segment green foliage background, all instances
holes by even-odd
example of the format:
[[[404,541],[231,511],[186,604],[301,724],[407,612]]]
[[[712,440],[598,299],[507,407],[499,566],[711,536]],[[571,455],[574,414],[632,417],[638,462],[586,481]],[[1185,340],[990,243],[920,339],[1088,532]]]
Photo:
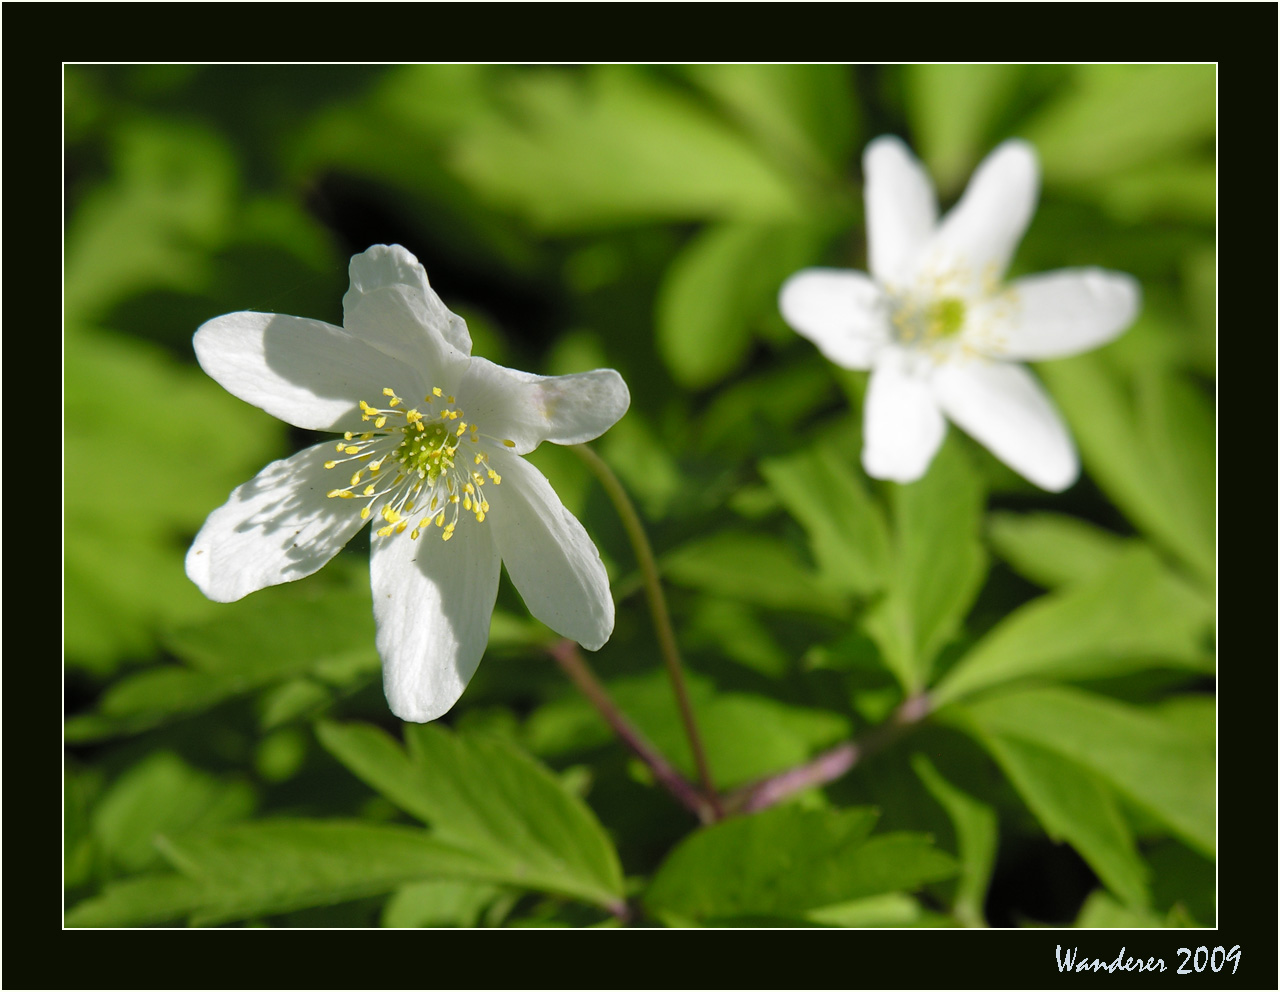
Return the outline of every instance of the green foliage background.
[[[1215,923],[1215,70],[1213,66],[249,66],[66,66],[65,72],[65,882],[68,925],[609,926],[624,899],[642,924],[1211,926]],[[238,309],[268,310],[340,322],[348,256],[378,242],[401,242],[422,260],[445,303],[468,319],[478,355],[545,375],[614,366],[631,385],[632,411],[595,446],[637,499],[659,556],[717,783],[727,789],[788,768],[881,722],[908,693],[928,687],[939,705],[932,719],[832,784],[762,813],[701,829],[651,781],[544,653],[550,638],[504,581],[486,660],[459,705],[438,725],[400,725],[382,699],[362,536],[317,576],[227,605],[209,604],[183,574],[183,551],[207,514],[267,462],[315,441],[228,396],[195,365],[189,340],[202,321]],[[859,153],[879,133],[899,133],[919,152],[949,204],[983,155],[1008,135],[1033,140],[1042,157],[1045,189],[1013,274],[1091,263],[1135,274],[1146,296],[1137,325],[1102,351],[1035,367],[1070,422],[1086,471],[1059,497],[1032,488],[954,428],[927,476],[909,487],[868,480],[858,463],[864,375],[833,368],[780,321],[775,296],[785,276],[809,264],[865,268]],[[602,494],[573,455],[547,445],[532,456],[601,547],[620,607],[614,638],[590,660],[624,710],[681,767],[691,767],[623,531]]]

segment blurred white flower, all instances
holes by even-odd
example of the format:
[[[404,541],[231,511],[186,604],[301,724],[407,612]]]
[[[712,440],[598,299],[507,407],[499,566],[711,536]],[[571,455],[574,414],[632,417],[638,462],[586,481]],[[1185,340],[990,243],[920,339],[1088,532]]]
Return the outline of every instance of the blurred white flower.
[[[595,438],[615,423],[629,407],[628,388],[615,370],[549,378],[508,369],[472,355],[467,324],[442,304],[417,259],[400,246],[376,246],[352,258],[342,328],[306,318],[255,312],[230,313],[203,324],[193,337],[201,367],[228,391],[295,426],[342,435],[267,466],[209,516],[186,555],[186,573],[213,601],[230,602],[258,589],[310,575],[331,559],[367,520],[372,520],[371,583],[386,696],[394,714],[423,723],[443,715],[461,695],[485,651],[502,562],[533,616],[593,651],[609,640],[615,609],[599,553],[579,522],[567,511],[544,476],[522,457],[544,440],[571,445]]]
[[[921,165],[897,137],[880,137],[864,151],[865,197],[870,275],[850,270],[812,268],[795,273],[782,287],[779,306],[786,321],[842,368],[872,370],[865,403],[863,465],[871,476],[910,483],[925,473],[945,434],[944,414],[1009,466],[1043,489],[1060,492],[1076,480],[1080,466],[1070,435],[1040,383],[1017,361],[1056,358],[1089,350],[1111,341],[1136,318],[1141,290],[1132,276],[1094,268],[1068,269],[1022,278],[1002,286],[1001,279],[1034,211],[1038,193],[1038,163],[1032,146],[1017,140],[1004,142],[980,164],[961,199],[940,222],[932,183]]]

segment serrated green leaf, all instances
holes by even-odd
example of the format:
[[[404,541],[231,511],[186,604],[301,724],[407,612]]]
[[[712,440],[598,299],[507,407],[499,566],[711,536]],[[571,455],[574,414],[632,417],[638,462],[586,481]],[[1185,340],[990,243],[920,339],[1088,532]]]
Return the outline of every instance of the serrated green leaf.
[[[1061,687],[1012,689],[964,704],[964,712],[984,732],[1036,746],[1080,764],[1203,853],[1213,856],[1216,830],[1215,745],[1212,735],[1141,709],[1078,690]]]
[[[787,543],[770,535],[745,532],[722,531],[689,542],[663,555],[659,565],[663,575],[672,582],[770,608],[840,617],[848,612],[847,599],[803,565]]]
[[[621,870],[611,842],[587,806],[544,767],[500,738],[450,733],[432,725],[406,725],[409,754],[383,732],[371,726],[322,723],[317,730],[320,741],[354,773],[399,806],[432,825],[432,835],[473,853],[491,867],[490,879],[508,884],[566,894],[606,906],[615,904],[622,894]]]
[[[1121,553],[1099,576],[1037,599],[1011,613],[968,652],[941,680],[932,694],[938,705],[1008,682],[1031,677],[1069,679],[1108,677],[1150,667],[1170,666],[1212,671],[1213,659],[1205,654],[1198,640],[1208,631],[1210,617],[1202,599],[1172,578],[1149,550],[1139,545]]]
[[[922,753],[912,756],[912,767],[935,799],[943,806],[955,829],[960,870],[953,910],[957,919],[968,926],[986,926],[983,910],[995,860],[998,840],[998,826],[995,811],[989,806],[973,798],[947,781]]]
[[[302,820],[255,821],[161,843],[164,855],[181,873],[198,882],[204,892],[191,922],[204,925],[337,903],[391,891],[409,882],[438,877],[494,881],[495,868],[473,853],[417,829],[359,822]]]
[[[1150,871],[1136,850],[1132,834],[1110,790],[1090,769],[1041,745],[1015,737],[981,731],[975,735],[1004,771],[1022,798],[1052,839],[1070,843],[1110,889],[1127,904],[1141,906],[1149,902],[1148,882]]]
[[[880,648],[885,661],[906,692],[913,693],[927,685],[936,654],[956,634],[986,575],[987,560],[978,538],[983,499],[978,477],[953,439],[940,450],[924,478],[909,485],[889,484],[894,528],[886,594],[865,616],[864,627]]]
[[[912,891],[925,883],[952,875],[956,865],[921,835],[889,834],[867,839],[876,816],[871,810],[807,810],[788,804],[748,817],[730,819],[697,832],[682,842],[664,861],[645,896],[646,905],[655,912],[699,920],[755,916],[795,916],[812,909],[894,891]]]
[[[759,471],[787,509],[804,526],[809,538],[811,551],[823,575],[839,588],[864,596],[879,588],[885,580],[890,558],[888,529],[881,512],[839,449],[829,444],[761,462]]]

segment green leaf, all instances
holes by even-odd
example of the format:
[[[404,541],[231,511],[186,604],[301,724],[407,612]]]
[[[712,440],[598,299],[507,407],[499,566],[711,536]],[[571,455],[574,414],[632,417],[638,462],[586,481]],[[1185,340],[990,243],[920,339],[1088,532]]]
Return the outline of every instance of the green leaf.
[[[471,852],[437,838],[420,829],[355,822],[306,820],[256,821],[163,843],[162,852],[183,874],[199,882],[204,892],[191,922],[202,925],[333,904],[392,891],[409,882],[440,877],[495,881],[495,869]]]
[[[939,705],[1006,682],[1033,677],[1071,679],[1107,677],[1152,667],[1171,666],[1212,672],[1214,663],[1198,643],[1211,621],[1204,600],[1169,575],[1149,549],[1138,546],[1122,553],[1099,575],[1061,591],[1041,597],[1011,613],[969,651],[940,681],[932,696]]]
[[[1211,64],[1185,64],[1177,65],[1096,65],[1076,67],[1073,83],[1059,100],[1047,106],[1022,132],[1038,147],[1047,183],[1066,182],[1086,184],[1142,164],[1167,159],[1201,142],[1212,142],[1216,127],[1216,67]]]
[[[239,819],[249,814],[255,803],[254,791],[244,782],[224,782],[192,767],[171,751],[158,751],[150,754],[123,774],[100,799],[92,814],[93,833],[116,864],[126,871],[137,871],[148,867],[159,858],[153,840],[162,833],[173,836]]]
[[[399,889],[387,902],[382,915],[382,926],[390,928],[447,927],[472,927],[480,925],[481,917],[492,904],[503,896],[503,890],[491,885],[454,881],[430,881],[410,884]]]
[[[1104,490],[1140,528],[1193,569],[1204,583],[1213,586],[1216,550],[1215,521],[1216,517],[1214,413],[1208,399],[1183,378],[1152,367],[1136,378],[1133,399],[1126,395],[1126,383],[1099,355],[1084,355],[1043,365],[1040,370],[1061,405],[1079,445],[1086,468]]]
[[[673,582],[765,607],[838,617],[847,615],[848,607],[845,597],[829,588],[819,577],[803,565],[788,543],[769,535],[746,532],[722,531],[689,542],[663,555],[660,565],[664,577]]]
[[[786,804],[749,817],[729,819],[687,837],[661,865],[644,899],[647,906],[661,915],[703,921],[753,916],[796,916],[813,909],[889,892],[914,890],[925,883],[954,874],[955,864],[920,835],[890,834],[868,839],[876,814],[870,810],[809,810]]]
[[[1162,915],[1151,910],[1120,904],[1104,891],[1098,890],[1088,896],[1077,917],[1074,927],[1089,929],[1124,929],[1165,928],[1190,925],[1190,923],[1179,921],[1175,914]]]
[[[1134,542],[1078,518],[1056,513],[1020,513],[996,511],[987,515],[987,533],[996,553],[1025,578],[1038,585],[1050,589],[1090,579],[1107,570]]]
[[[742,365],[753,341],[753,330],[768,318],[777,319],[777,295],[784,280],[815,257],[825,240],[830,223],[824,219],[821,223],[780,225],[745,222],[727,222],[705,228],[685,247],[668,268],[656,301],[657,341],[659,353],[677,381],[688,388],[703,388],[719,381]]]
[[[98,895],[82,901],[69,909],[63,918],[66,927],[114,927],[162,924],[182,919],[202,905],[207,897],[204,886],[197,880],[173,873],[149,875],[112,882]]]
[[[933,64],[904,67],[904,79],[907,107],[918,152],[943,193],[957,192],[973,168],[988,150],[991,131],[999,116],[1015,95],[1026,70],[1024,66],[1008,64]]]
[[[149,344],[68,324],[65,343],[64,388],[66,392],[65,462],[68,478],[86,481],[66,487],[64,508],[67,531],[78,536],[66,546],[65,650],[71,663],[106,673],[124,656],[147,656],[153,651],[158,627],[213,614],[214,608],[183,574],[183,546],[176,536],[195,533],[208,513],[225,501],[230,490],[258,470],[276,453],[284,428],[279,422],[230,396],[199,371],[186,368]],[[122,458],[122,438],[146,449]],[[182,416],[160,415],[161,409],[182,410]]]
[[[1057,687],[1008,690],[964,704],[963,711],[982,732],[1037,747],[1083,766],[1145,812],[1149,813],[1196,849],[1212,857],[1215,843],[1215,743],[1200,723],[1192,725],[1079,690]]]
[[[804,527],[809,538],[811,551],[824,577],[837,587],[859,595],[866,595],[882,586],[889,568],[890,554],[888,529],[878,505],[873,501],[856,473],[850,468],[842,451],[830,442],[795,453],[761,462],[759,471],[787,509]]]
[[[932,796],[944,807],[955,829],[960,865],[960,872],[953,909],[957,919],[967,926],[981,927],[986,925],[983,910],[995,860],[998,841],[997,816],[991,807],[973,798],[944,779],[924,754],[915,754],[912,758],[912,767]]]
[[[432,835],[471,853],[491,868],[490,879],[508,884],[564,894],[606,906],[616,904],[622,893],[621,871],[611,842],[587,806],[541,765],[500,738],[452,733],[431,725],[406,725],[408,755],[385,733],[369,725],[321,723],[317,731],[320,741],[352,771],[398,806],[432,825]]]
[[[374,644],[374,628],[367,590],[326,588],[305,584],[265,590],[237,603],[218,607],[210,620],[178,627],[163,638],[168,649],[189,661],[191,666],[156,665],[121,678],[103,694],[98,712],[77,717],[66,723],[67,740],[85,741],[136,732],[176,718],[207,710],[229,699],[306,675],[343,686],[378,670],[379,661]]]
[[[849,67],[841,65],[733,64],[703,64],[681,67],[690,79],[711,94],[739,124],[756,137],[761,148],[795,173],[831,183],[842,172],[857,135],[856,121],[857,109]]]
[[[782,219],[796,217],[802,208],[799,194],[748,141],[693,100],[636,68],[604,65],[577,75],[544,71],[513,73],[503,95],[513,111],[509,120],[490,113],[473,121],[456,143],[451,161],[455,173],[491,202],[522,215],[532,226],[547,232],[581,231],[623,223],[659,220],[732,218]]]
[[[983,499],[978,477],[953,439],[940,450],[924,478],[909,485],[888,484],[893,518],[892,554],[885,597],[868,612],[864,622],[868,634],[876,641],[888,666],[908,694],[927,686],[934,659],[943,646],[960,631],[961,622],[985,578],[987,561],[978,538]]]
[[[1148,883],[1149,871],[1136,849],[1132,835],[1112,793],[1098,775],[1075,761],[1032,742],[1014,737],[978,731],[975,735],[1000,766],[1052,840],[1069,842],[1111,890],[1129,905],[1144,905],[1149,902]]]

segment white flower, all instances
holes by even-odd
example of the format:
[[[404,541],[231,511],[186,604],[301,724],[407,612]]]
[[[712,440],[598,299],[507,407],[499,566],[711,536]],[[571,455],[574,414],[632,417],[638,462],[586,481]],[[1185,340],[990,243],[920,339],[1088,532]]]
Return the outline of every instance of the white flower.
[[[999,283],[1035,209],[1039,171],[1033,148],[1023,141],[1005,141],[979,166],[960,201],[940,222],[933,186],[921,165],[898,138],[880,137],[864,153],[865,197],[870,276],[856,271],[816,268],[796,272],[782,287],[779,306],[787,322],[839,366],[871,370],[864,415],[863,467],[872,476],[908,483],[924,475],[945,434],[944,414],[1016,471],[1046,490],[1059,491],[1074,483],[1080,469],[1071,437],[1042,386],[1018,360],[1039,360],[1076,354],[1110,342],[1135,319],[1141,291],[1132,276],[1093,268],[1067,269],[1019,279],[1003,287]]]
[[[352,258],[343,327],[291,316],[246,311],[217,317],[198,328],[193,343],[201,366],[228,391],[295,426],[342,435],[269,465],[210,515],[186,555],[186,574],[214,601],[231,602],[264,587],[305,577],[325,565],[368,520],[372,520],[371,581],[385,692],[392,711],[403,720],[426,722],[447,712],[468,684],[486,647],[502,562],[533,616],[589,649],[600,649],[614,629],[614,606],[599,553],[579,522],[566,510],[544,476],[522,457],[544,440],[571,445],[597,437],[624,415],[630,400],[626,384],[613,369],[551,378],[508,369],[472,355],[467,324],[442,304],[417,259],[400,246],[378,246]]]

